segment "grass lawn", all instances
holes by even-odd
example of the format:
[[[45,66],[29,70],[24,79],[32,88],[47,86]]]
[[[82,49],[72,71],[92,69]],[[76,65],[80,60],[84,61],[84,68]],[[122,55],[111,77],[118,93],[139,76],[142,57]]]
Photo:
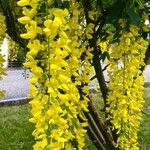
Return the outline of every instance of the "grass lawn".
[[[143,118],[141,122],[141,128],[139,134],[139,138],[141,149],[142,150],[150,150],[150,88],[146,88],[145,91],[144,97],[145,101],[144,110]]]
[[[34,144],[34,140],[31,134],[34,128],[33,124],[31,124],[28,120],[30,117],[30,110],[28,105],[22,105],[20,106],[6,106],[0,107],[0,150],[31,150],[33,149],[32,146]],[[139,133],[139,137],[141,150],[150,150],[150,88],[146,88],[145,91],[144,97],[146,101],[144,112],[147,114],[143,114],[143,118],[141,124],[140,132]],[[87,150],[95,150],[94,145],[93,147],[92,143],[88,142],[87,145]],[[100,107],[100,105],[98,109],[102,109]]]
[[[33,124],[32,124],[28,121],[30,114],[29,106],[27,105],[23,105],[19,106],[10,106],[0,107],[0,150],[31,150],[33,149],[32,146],[34,143],[34,142],[33,138],[31,134],[34,128]]]

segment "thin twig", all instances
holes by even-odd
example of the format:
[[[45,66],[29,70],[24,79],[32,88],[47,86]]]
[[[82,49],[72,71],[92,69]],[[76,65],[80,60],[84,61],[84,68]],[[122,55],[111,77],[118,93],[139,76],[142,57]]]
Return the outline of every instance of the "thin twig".
[[[102,70],[103,71],[105,71],[109,65],[109,64],[105,66]]]
[[[95,75],[94,76],[90,78],[90,81],[94,80],[94,79],[98,77]]]

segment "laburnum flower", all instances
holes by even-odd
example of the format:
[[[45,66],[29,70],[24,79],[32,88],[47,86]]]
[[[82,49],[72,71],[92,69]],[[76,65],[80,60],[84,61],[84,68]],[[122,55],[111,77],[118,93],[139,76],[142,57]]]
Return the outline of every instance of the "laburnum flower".
[[[30,1],[31,0],[21,0],[17,2],[18,6],[25,6],[29,5]]]
[[[22,17],[17,20],[22,24],[26,24],[30,23],[31,19],[30,17],[26,16]]]
[[[138,143],[137,132],[140,126],[141,112],[143,105],[144,100],[143,99],[143,92],[144,79],[142,74],[140,70],[141,65],[144,65],[143,61],[145,53],[148,43],[140,36],[138,27],[134,25],[130,25],[129,31],[121,31],[121,35],[118,42],[114,44],[109,52],[110,57],[109,62],[109,68],[108,73],[110,80],[110,82],[108,86],[109,90],[107,100],[108,107],[105,110],[109,113],[108,118],[112,124],[112,129],[117,131],[118,137],[117,146],[122,150],[139,150]],[[139,44],[142,42],[144,44]]]
[[[104,52],[108,51],[108,46],[107,42],[102,41],[98,41],[97,44],[99,46],[100,46],[101,51]]]
[[[42,14],[44,17],[39,21],[36,15],[43,2],[34,0],[29,2],[20,0],[19,6],[23,6],[23,17],[18,20],[25,25],[26,33],[21,34],[22,38],[28,39],[28,43],[27,47],[29,50],[27,54],[27,61],[24,65],[29,68],[32,74],[29,80],[30,84],[30,91],[29,96],[33,98],[30,104],[32,108],[31,112],[33,117],[29,120],[35,124],[35,130],[33,131],[33,135],[36,141],[35,145],[33,146],[35,150],[44,149],[60,150],[62,149],[73,150],[77,148],[81,150],[85,147],[85,140],[87,121],[82,111],[88,111],[88,96],[89,92],[88,88],[90,71],[90,65],[89,60],[92,59],[91,49],[87,49],[87,43],[83,42],[81,37],[85,34],[80,30],[84,28],[77,21],[79,20],[80,12],[78,6],[74,4],[71,12],[72,14],[70,17],[68,9],[51,8]],[[81,97],[79,93],[78,85],[82,85],[82,81],[84,85],[82,91],[86,93]],[[93,33],[93,24],[90,24],[86,33],[90,35]],[[80,59],[83,52],[86,53],[87,57],[84,61]],[[73,145],[71,141],[77,141],[77,146]],[[79,122],[79,116],[82,118],[83,122]],[[84,69],[81,74],[80,71],[82,66]],[[51,3],[51,1],[47,1],[47,5]]]
[[[27,30],[27,32],[20,35],[22,38],[27,39],[33,39],[38,35],[36,34],[41,34],[42,31],[40,27],[37,26],[37,22],[32,20],[33,21],[29,21],[31,22],[25,26],[26,30]]]
[[[5,36],[6,26],[5,20],[5,16],[0,13],[0,45],[1,45],[3,40]]]
[[[37,12],[37,8],[35,7],[34,7],[30,9],[26,7],[23,7],[23,11],[22,12],[24,16],[32,18],[35,16]]]
[[[94,26],[95,25],[91,23],[89,24],[88,25],[86,29],[86,37],[89,39],[93,38],[92,37],[93,30]]]
[[[149,14],[147,13],[143,13],[142,16],[143,21],[143,25],[142,28],[144,32],[150,32],[150,22],[148,21],[149,19]]]
[[[27,46],[30,50],[29,54],[33,56],[37,55],[39,51],[44,49],[44,44],[43,46],[37,38],[36,40],[35,40],[31,42],[29,42]]]
[[[6,26],[5,20],[5,16],[0,13],[0,45],[1,45],[3,41],[5,36]],[[3,64],[5,60],[4,61],[4,57],[0,52],[0,81],[2,79],[3,75],[5,75],[6,74],[4,66],[4,64]],[[5,93],[5,91],[1,91],[0,89],[0,97],[3,97]],[[1,48],[0,51],[1,53]]]
[[[33,7],[37,6],[37,5],[40,0],[19,0],[17,3],[17,5],[22,7],[25,6],[29,6]]]

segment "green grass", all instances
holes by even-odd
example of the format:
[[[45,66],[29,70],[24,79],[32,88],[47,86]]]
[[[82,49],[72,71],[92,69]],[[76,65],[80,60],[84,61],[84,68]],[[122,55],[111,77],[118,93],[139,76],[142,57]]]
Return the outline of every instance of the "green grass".
[[[147,62],[147,65],[150,65],[150,57]]]
[[[30,113],[30,109],[28,105],[23,105],[19,106],[6,106],[0,107],[0,150],[33,150],[32,145],[34,144],[34,140],[31,134],[34,128],[33,124],[32,124],[27,120],[29,119],[31,115]],[[150,150],[150,88],[146,88],[144,96],[146,103],[145,102],[144,112],[147,114],[143,114],[143,118],[141,122],[141,127],[139,133],[139,138],[141,150]],[[87,146],[86,150],[93,150],[95,149],[90,140],[87,140],[86,146]],[[102,102],[101,104],[96,100],[95,104],[99,110],[103,109],[102,108]],[[99,95],[101,94],[96,95],[95,93],[92,97],[94,98],[92,99],[96,99],[101,96]],[[103,113],[100,114],[103,115]]]
[[[0,107],[0,150],[32,150],[32,145],[35,143],[31,134],[34,128],[32,124],[28,121],[30,115],[30,111],[28,105],[23,105],[19,106],[10,106]]]
[[[141,127],[139,133],[139,137],[140,145],[142,150],[150,150],[150,88],[146,88],[145,91],[144,97],[145,101],[143,113],[143,117],[141,123]]]

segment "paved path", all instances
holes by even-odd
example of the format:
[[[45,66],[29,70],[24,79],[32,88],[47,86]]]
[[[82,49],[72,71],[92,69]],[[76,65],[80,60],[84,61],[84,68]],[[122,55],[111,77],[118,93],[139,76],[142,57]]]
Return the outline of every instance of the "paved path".
[[[144,71],[145,82],[149,82],[150,84],[150,65],[147,65]]]
[[[30,72],[26,71],[26,74],[24,69],[8,69],[7,72],[7,76],[4,77],[3,80],[0,81],[0,91],[1,89],[6,90],[6,94],[5,97],[1,98],[2,99],[10,99],[15,98],[26,97],[28,92],[29,92],[28,78],[25,78],[24,75],[25,73],[27,77],[29,73]],[[149,82],[150,84],[150,65],[148,66],[147,66],[144,72],[145,80],[145,82]],[[95,84],[95,82],[92,83]],[[91,86],[92,88],[92,85]]]
[[[29,92],[29,90],[28,79],[24,76],[26,73],[26,77],[28,73],[29,75],[29,72],[24,70],[25,69],[8,69],[7,71],[7,75],[3,78],[4,79],[0,81],[0,90],[5,90],[6,92],[5,97],[1,98],[2,99],[8,99],[15,98],[26,97],[28,92]]]

